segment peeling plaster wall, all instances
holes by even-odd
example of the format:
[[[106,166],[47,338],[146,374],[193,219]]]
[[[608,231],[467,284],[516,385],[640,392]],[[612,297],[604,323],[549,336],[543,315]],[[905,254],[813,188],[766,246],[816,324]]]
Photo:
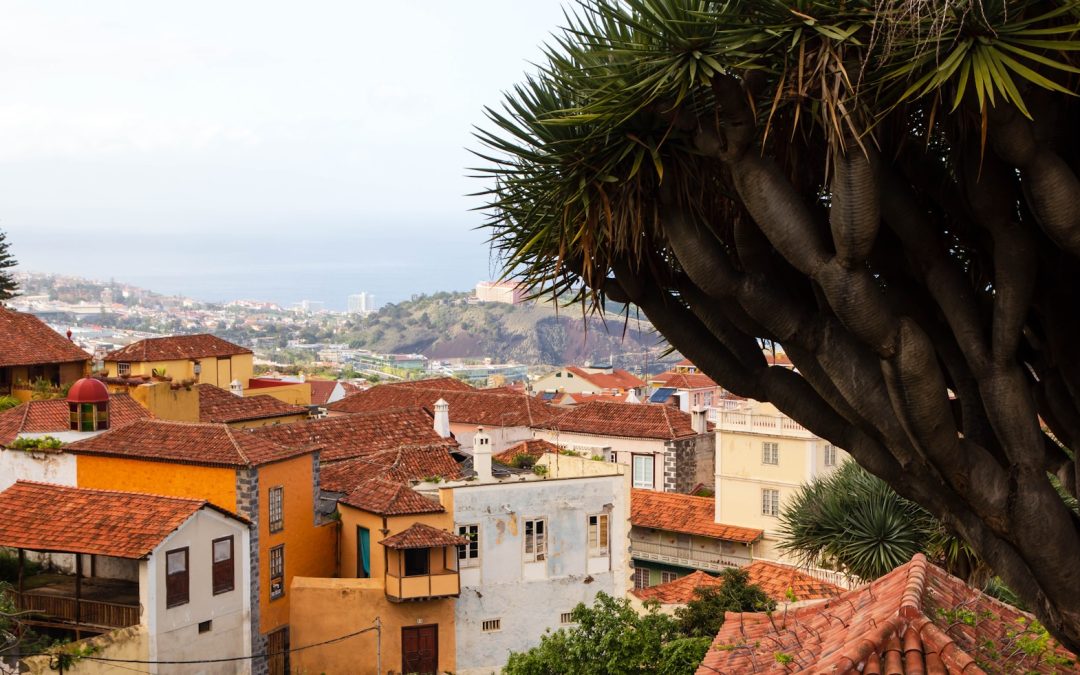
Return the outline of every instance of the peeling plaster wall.
[[[49,452],[0,449],[0,491],[5,490],[19,480],[28,480],[72,486],[77,484],[76,458],[73,454],[62,452]]]
[[[480,568],[463,570],[461,594],[455,606],[458,674],[498,672],[505,663],[511,650],[522,651],[538,644],[545,630],[561,628],[560,615],[572,610],[579,602],[591,603],[599,591],[621,598],[629,586],[628,544],[629,516],[629,477],[625,475],[463,485],[453,488],[453,509],[455,524],[480,524]],[[541,563],[524,563],[524,520],[542,517],[547,519],[548,545],[547,559]],[[606,558],[588,557],[588,514],[610,513],[610,555]],[[502,624],[498,631],[483,632],[482,622],[498,618]]]

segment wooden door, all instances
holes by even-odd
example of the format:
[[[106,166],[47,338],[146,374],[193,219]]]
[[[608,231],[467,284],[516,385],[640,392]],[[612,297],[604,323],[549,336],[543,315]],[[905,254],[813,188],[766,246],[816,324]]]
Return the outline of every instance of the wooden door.
[[[270,675],[287,675],[289,671],[289,654],[288,627],[286,626],[272,632],[267,635],[267,647],[266,651],[267,655],[268,670]]]
[[[438,666],[438,649],[437,624],[412,627],[403,627],[402,632],[402,645],[403,655],[402,672],[407,674],[428,675],[436,675]]]

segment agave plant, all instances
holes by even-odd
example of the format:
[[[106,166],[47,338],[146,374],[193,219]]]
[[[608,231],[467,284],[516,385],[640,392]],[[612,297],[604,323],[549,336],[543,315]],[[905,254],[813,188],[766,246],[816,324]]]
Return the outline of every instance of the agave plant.
[[[1080,523],[1054,489],[1049,473],[1075,498],[1080,444],[1080,369],[1073,353],[1080,301],[1080,107],[1077,103],[1080,5],[1077,0],[583,0],[571,6],[538,71],[512,90],[479,135],[489,232],[508,274],[540,293],[600,311],[607,300],[637,305],[670,343],[716,380],[736,394],[768,401],[826,440],[849,451],[859,463],[957,532],[1069,648],[1080,652]],[[769,367],[760,350],[762,341],[781,343],[798,370]]]

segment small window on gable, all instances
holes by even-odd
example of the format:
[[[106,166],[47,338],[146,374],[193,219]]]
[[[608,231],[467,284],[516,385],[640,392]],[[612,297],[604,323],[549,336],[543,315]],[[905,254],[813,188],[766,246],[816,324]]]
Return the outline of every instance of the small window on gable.
[[[190,583],[188,547],[166,551],[166,607],[170,608],[189,603],[189,593]]]

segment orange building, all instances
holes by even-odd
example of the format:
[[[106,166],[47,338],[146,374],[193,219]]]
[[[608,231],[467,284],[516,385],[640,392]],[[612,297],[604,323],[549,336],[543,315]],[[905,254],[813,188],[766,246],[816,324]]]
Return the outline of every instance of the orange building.
[[[252,653],[281,652],[289,643],[289,587],[293,577],[329,577],[335,573],[336,522],[319,511],[319,452],[311,447],[286,448],[252,432],[219,424],[190,423],[155,420],[143,420],[64,447],[77,456],[77,484],[82,487],[136,491],[173,496],[205,499],[218,506],[240,514],[251,521]],[[269,663],[270,673],[289,673],[284,655]]]

